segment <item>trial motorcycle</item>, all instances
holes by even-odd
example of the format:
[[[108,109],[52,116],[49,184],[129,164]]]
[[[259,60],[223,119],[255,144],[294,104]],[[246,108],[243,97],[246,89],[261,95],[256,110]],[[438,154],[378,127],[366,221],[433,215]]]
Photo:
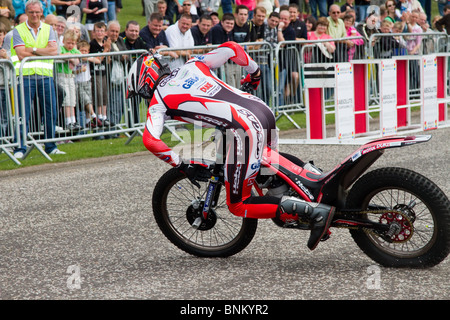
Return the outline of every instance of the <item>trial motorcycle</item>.
[[[323,172],[310,162],[306,163],[294,156],[266,148],[260,166],[260,173],[255,180],[253,196],[292,196],[307,201],[324,203],[337,208],[330,228],[347,228],[355,242],[364,253],[377,263],[386,267],[428,268],[437,265],[445,259],[450,251],[450,201],[441,189],[429,179],[420,174],[405,168],[387,167],[366,171],[388,149],[408,146],[429,141],[432,136],[426,135],[390,137],[375,140],[362,145],[329,172]],[[201,257],[229,257],[243,250],[252,241],[257,229],[258,219],[237,217],[228,211],[225,194],[223,157],[226,153],[225,132],[218,129],[215,142],[218,146],[215,161],[204,159],[190,159],[191,163],[202,166],[206,175],[198,181],[201,187],[197,188],[176,168],[171,169],[161,176],[154,189],[152,200],[153,212],[156,222],[163,233],[174,245],[190,254]],[[311,230],[311,221],[280,216],[272,219],[277,227],[301,230]],[[330,231],[322,238],[323,242],[329,238]]]

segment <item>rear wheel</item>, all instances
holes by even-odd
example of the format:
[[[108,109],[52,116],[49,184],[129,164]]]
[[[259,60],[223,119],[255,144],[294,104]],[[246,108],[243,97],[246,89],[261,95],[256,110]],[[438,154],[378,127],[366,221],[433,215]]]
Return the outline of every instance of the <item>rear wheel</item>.
[[[162,176],[155,187],[152,200],[154,217],[160,229],[170,241],[183,251],[201,257],[228,257],[241,251],[250,243],[256,233],[257,225],[257,219],[240,218],[230,213],[226,204],[226,196],[223,187],[216,206],[212,208],[209,219],[205,221],[196,229],[191,226],[196,218],[200,217],[206,193],[208,182],[197,181],[201,186],[200,190],[196,187],[181,173],[174,167]]]
[[[435,266],[444,260],[450,252],[450,202],[445,194],[431,181],[425,177],[408,169],[396,168],[381,168],[368,173],[359,179],[352,188],[348,196],[347,207],[374,211],[378,210],[393,211],[382,214],[367,214],[366,218],[377,222],[392,225],[392,233],[387,237],[368,230],[350,230],[353,238],[359,247],[370,257],[375,261],[386,267],[410,267],[423,268]]]

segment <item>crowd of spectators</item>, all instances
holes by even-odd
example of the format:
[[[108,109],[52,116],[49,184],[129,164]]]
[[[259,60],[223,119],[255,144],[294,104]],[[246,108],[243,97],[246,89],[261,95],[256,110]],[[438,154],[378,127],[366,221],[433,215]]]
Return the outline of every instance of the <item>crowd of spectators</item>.
[[[420,33],[435,31],[450,33],[450,1],[438,0],[440,15],[431,17],[430,0],[348,0],[340,6],[331,0],[235,0],[233,6],[231,0],[142,0],[143,13],[148,24],[142,26],[135,20],[128,21],[124,27],[119,25],[117,18],[126,1],[117,0],[0,0],[0,58],[18,61],[28,56],[115,52],[129,50],[170,49],[160,52],[170,58],[172,68],[180,65],[196,52],[192,47],[220,44],[227,41],[246,42],[266,41],[274,48],[279,41],[300,40],[322,40],[316,45],[323,61],[349,61],[358,55],[358,48],[366,44],[373,33]],[[123,114],[123,106],[117,107],[118,102],[112,106],[111,101],[120,101],[123,90],[111,92],[105,69],[111,68],[115,60],[123,62],[131,58],[116,56],[85,59],[72,59],[56,69],[55,74],[47,73],[42,76],[49,81],[56,77],[61,80],[55,85],[51,83],[42,84],[42,88],[53,85],[57,90],[45,89],[30,93],[30,97],[39,96],[39,100],[58,104],[64,111],[64,123],[59,122],[60,126],[73,132],[89,126],[94,128],[115,126]],[[393,47],[408,54],[418,54],[422,43],[420,37],[384,37],[377,44],[382,58],[393,54]],[[297,90],[299,79],[298,69],[285,67],[288,58],[281,56],[280,69],[283,92],[281,99]],[[269,91],[267,77],[271,73],[267,54],[255,53],[264,75],[261,87]],[[5,106],[5,92],[0,92],[1,115],[0,138],[6,135]],[[46,113],[46,125],[54,127],[46,131],[46,138],[54,137],[56,122],[53,114]],[[240,73],[230,65],[228,74],[230,84],[239,86]],[[24,21],[35,40],[34,47],[28,47],[27,33],[18,28]],[[86,115],[85,123],[78,123],[75,113],[75,104],[82,107]],[[43,25],[50,25],[46,39],[41,43],[37,40]],[[49,144],[45,150],[49,153],[60,153],[54,144]],[[32,106],[30,101],[23,116],[29,119]],[[317,54],[306,53],[305,60],[317,59]],[[55,110],[55,105],[47,105],[44,109]],[[25,148],[20,148],[19,158],[26,152]],[[30,25],[31,18],[35,20],[35,26]],[[4,85],[1,73],[0,88]],[[44,94],[50,94],[50,99],[45,99]],[[133,118],[138,118],[139,114],[135,113]],[[30,82],[29,87],[36,85]]]

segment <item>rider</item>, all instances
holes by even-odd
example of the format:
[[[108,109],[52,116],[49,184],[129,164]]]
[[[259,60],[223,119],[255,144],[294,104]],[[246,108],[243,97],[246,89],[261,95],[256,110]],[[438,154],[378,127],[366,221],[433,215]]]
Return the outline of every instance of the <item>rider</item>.
[[[227,156],[225,160],[225,184],[227,192],[227,205],[234,215],[249,218],[272,218],[285,214],[310,219],[312,230],[308,245],[312,251],[327,232],[334,214],[334,208],[324,204],[310,203],[291,197],[276,198],[271,196],[251,197],[251,188],[258,173],[264,147],[277,148],[278,139],[274,115],[268,106],[259,98],[231,87],[217,77],[212,71],[230,60],[243,67],[249,73],[242,82],[248,82],[255,90],[260,82],[260,70],[258,66],[244,50],[241,46],[234,42],[225,42],[216,49],[187,61],[183,66],[172,71],[152,54],[144,54],[132,65],[127,80],[127,99],[137,94],[150,101],[143,138],[143,142],[147,149],[164,161],[177,168],[186,175],[189,180],[199,187],[196,181],[201,167],[184,161],[160,139],[166,119],[175,119],[186,122],[199,123],[204,127],[220,127],[226,130],[227,140]]]

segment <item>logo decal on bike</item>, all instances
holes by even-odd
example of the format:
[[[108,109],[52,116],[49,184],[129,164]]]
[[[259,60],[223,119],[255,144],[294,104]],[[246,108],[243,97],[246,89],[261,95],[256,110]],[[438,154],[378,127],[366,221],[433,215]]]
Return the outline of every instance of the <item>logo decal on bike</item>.
[[[189,78],[185,80],[183,86],[181,86],[185,89],[189,89],[200,79],[196,76]]]

